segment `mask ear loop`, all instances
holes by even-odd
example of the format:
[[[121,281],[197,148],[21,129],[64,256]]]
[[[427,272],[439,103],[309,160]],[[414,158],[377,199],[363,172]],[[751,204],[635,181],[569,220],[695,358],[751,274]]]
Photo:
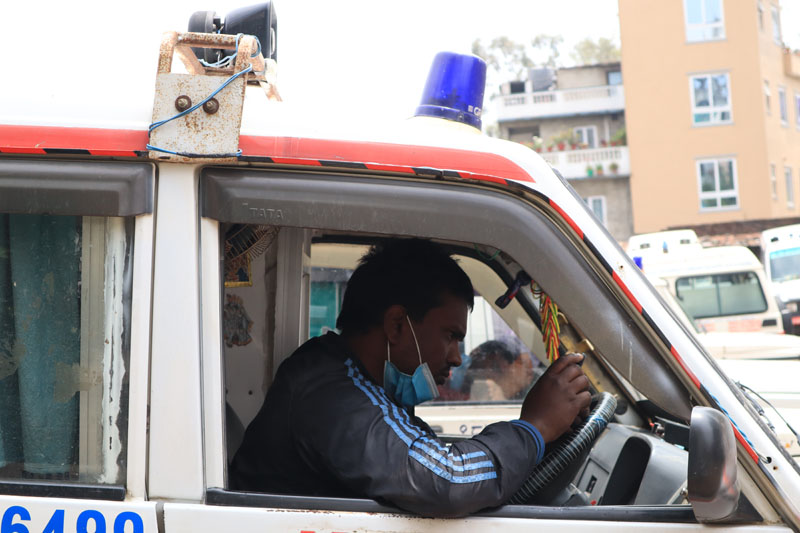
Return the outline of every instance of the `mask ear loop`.
[[[407,315],[406,317],[414,339],[416,348],[418,352],[419,360],[421,366],[423,363],[421,357],[421,353],[415,333],[412,324],[411,324],[409,316]]]

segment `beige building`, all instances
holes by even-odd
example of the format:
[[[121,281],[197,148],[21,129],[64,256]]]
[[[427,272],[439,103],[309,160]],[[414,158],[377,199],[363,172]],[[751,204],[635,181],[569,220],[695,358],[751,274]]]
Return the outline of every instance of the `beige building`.
[[[619,8],[628,140],[630,155],[634,232],[639,233],[678,227],[712,225],[723,232],[726,223],[797,217],[800,212],[800,57],[783,49],[779,0],[619,0]]]
[[[537,150],[548,163],[562,174],[616,239],[625,240],[632,234],[632,223],[628,148],[625,144],[625,98],[619,61],[612,63],[555,69],[531,69],[526,80],[504,83],[497,101],[498,125],[500,137],[525,144]]]

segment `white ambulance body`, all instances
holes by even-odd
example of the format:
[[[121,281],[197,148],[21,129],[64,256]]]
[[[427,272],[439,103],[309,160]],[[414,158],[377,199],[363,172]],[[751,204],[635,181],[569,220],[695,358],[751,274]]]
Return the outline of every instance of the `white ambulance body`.
[[[773,293],[778,298],[783,316],[783,323],[786,333],[800,333],[800,310],[798,306],[800,302],[800,224],[772,228],[764,231],[761,236],[761,257],[766,273],[766,277]]]
[[[661,239],[661,233],[639,235],[629,241],[628,253],[648,276],[664,279],[670,291],[679,302],[687,314],[702,329],[709,332],[720,331],[742,331],[783,332],[781,313],[767,283],[763,267],[756,256],[745,246],[727,246],[703,248],[695,238],[691,240],[692,230],[683,230],[683,243],[671,243]],[[647,244],[645,248],[637,247],[640,239]],[[674,234],[679,232],[663,232],[663,234]]]
[[[48,117],[32,115],[25,124],[0,122],[0,381],[3,405],[0,427],[0,532],[15,532],[391,531],[395,532],[480,530],[527,531],[705,531],[713,521],[733,531],[800,531],[800,470],[764,419],[678,320],[570,187],[536,153],[520,145],[483,136],[470,126],[435,118],[416,118],[381,137],[367,131],[361,139],[344,139],[334,131],[323,133],[274,98],[269,75],[261,87],[234,83],[218,95],[218,108],[198,109],[148,134],[148,125],[185,107],[184,95],[197,105],[227,78],[193,63],[187,43],[239,47],[239,58],[255,53],[254,40],[223,35],[171,35],[161,50],[154,117],[121,107],[110,111],[116,124],[137,124],[125,130],[86,126],[83,110],[74,108],[75,124],[48,124]],[[260,405],[279,364],[313,333],[312,324],[337,304],[336,272],[316,270],[322,244],[345,258],[348,249],[408,235],[435,239],[461,260],[482,297],[539,361],[546,362],[537,300],[525,284],[505,309],[493,304],[523,271],[560,307],[560,349],[586,352],[585,370],[595,390],[616,396],[618,406],[605,432],[552,483],[573,491],[585,505],[565,505],[555,500],[501,507],[458,519],[424,519],[373,500],[238,492],[228,489],[227,468],[244,428]],[[171,73],[172,49],[182,50],[190,74]]]

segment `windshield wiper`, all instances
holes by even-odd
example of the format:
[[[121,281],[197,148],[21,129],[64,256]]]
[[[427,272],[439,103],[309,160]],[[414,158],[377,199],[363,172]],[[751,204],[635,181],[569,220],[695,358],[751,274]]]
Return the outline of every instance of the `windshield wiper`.
[[[794,435],[797,441],[798,445],[800,445],[800,435],[773,405],[761,395],[748,386],[736,381],[735,383],[740,389],[744,395],[749,401],[759,415],[764,419],[771,430],[777,435],[776,429],[756,398],[771,408]]]

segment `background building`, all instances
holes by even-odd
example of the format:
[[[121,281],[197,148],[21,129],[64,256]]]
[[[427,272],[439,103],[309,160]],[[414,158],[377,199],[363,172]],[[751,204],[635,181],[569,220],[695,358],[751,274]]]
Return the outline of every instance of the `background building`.
[[[545,68],[529,70],[528,80],[509,82],[502,85],[497,107],[499,136],[525,144],[540,152],[544,159],[562,174],[586,201],[592,210],[618,240],[627,240],[632,231],[629,150],[625,143],[625,99],[619,62],[553,70]]]
[[[626,107],[626,120],[632,178],[633,229],[637,233],[692,226],[706,240],[721,240],[723,235],[738,232],[731,240],[747,243],[757,231],[800,216],[800,58],[783,47],[779,0],[619,0],[619,10]]]

